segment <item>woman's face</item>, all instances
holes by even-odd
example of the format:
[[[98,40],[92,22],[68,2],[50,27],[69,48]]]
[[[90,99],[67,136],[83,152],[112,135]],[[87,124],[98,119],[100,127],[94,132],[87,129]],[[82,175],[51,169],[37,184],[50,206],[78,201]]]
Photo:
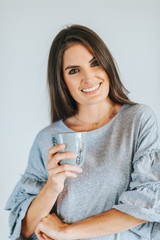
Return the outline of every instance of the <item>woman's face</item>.
[[[63,74],[65,82],[73,99],[77,102],[78,106],[83,105],[88,105],[100,103],[100,102],[109,100],[108,94],[109,92],[109,79],[107,74],[99,64],[98,62],[92,54],[84,45],[77,43],[68,48],[64,53],[63,60]]]

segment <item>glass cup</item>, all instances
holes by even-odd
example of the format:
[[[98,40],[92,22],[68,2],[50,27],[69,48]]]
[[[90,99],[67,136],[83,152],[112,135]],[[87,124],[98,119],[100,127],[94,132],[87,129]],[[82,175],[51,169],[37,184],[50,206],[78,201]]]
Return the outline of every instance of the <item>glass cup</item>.
[[[61,151],[58,152],[72,152],[77,154],[77,158],[75,159],[65,159],[60,161],[59,163],[60,165],[65,164],[75,165],[80,167],[83,165],[85,157],[86,145],[86,132],[66,132],[62,133],[52,133],[51,138],[52,136],[52,145],[54,146],[58,144],[65,144],[65,148]]]

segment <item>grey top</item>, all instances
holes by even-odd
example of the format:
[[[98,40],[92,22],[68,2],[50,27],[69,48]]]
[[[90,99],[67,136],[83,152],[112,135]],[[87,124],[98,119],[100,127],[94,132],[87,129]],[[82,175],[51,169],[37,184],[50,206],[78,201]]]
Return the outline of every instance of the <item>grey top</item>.
[[[155,116],[151,109],[147,106],[142,104],[130,105],[124,104],[119,113],[108,123],[100,128],[87,133],[87,145],[85,162],[82,167],[83,171],[76,179],[66,178],[64,190],[59,195],[57,202],[52,211],[56,212],[60,219],[67,223],[72,223],[109,210],[114,208],[138,218],[149,221],[148,222],[123,232],[112,235],[101,237],[96,239],[113,240],[160,240],[160,136]],[[20,237],[21,221],[24,217],[27,209],[31,202],[35,197],[47,181],[47,171],[46,167],[47,163],[48,149],[52,146],[51,141],[51,133],[56,132],[67,132],[72,131],[60,120],[47,127],[38,133],[31,149],[28,165],[25,172],[16,186],[7,203],[6,209],[10,211],[9,223],[11,231],[11,239],[24,239]],[[30,239],[37,239],[34,233]]]

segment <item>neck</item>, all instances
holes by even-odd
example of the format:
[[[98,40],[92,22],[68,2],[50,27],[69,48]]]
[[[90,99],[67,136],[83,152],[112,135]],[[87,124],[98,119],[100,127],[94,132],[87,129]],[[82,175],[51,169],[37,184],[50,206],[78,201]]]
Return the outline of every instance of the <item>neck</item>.
[[[96,107],[92,105],[92,106],[86,108],[85,106],[78,109],[79,110],[77,114],[76,115],[69,118],[64,121],[65,125],[69,128],[75,131],[90,131],[94,130],[103,126],[111,120],[120,110],[122,106],[123,105],[117,104],[116,104],[111,101],[111,104],[104,104],[106,105],[101,104],[101,106]]]
[[[113,108],[115,104],[110,100],[111,101],[107,101],[102,104],[103,103],[91,105],[86,107],[85,105],[82,106],[78,108],[78,113],[76,115],[77,118],[82,121],[90,123],[90,122],[95,123],[100,121],[104,116],[105,115],[109,117]]]

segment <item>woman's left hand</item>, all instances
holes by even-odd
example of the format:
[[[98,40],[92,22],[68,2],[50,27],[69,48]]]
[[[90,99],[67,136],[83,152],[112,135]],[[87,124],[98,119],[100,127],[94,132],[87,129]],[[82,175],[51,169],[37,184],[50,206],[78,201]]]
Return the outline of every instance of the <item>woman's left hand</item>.
[[[53,212],[53,214],[49,214],[40,221],[36,228],[35,233],[37,236],[39,240],[53,240],[51,239],[58,240],[66,240],[67,238],[65,234],[65,229],[67,225],[68,224],[64,224]]]

